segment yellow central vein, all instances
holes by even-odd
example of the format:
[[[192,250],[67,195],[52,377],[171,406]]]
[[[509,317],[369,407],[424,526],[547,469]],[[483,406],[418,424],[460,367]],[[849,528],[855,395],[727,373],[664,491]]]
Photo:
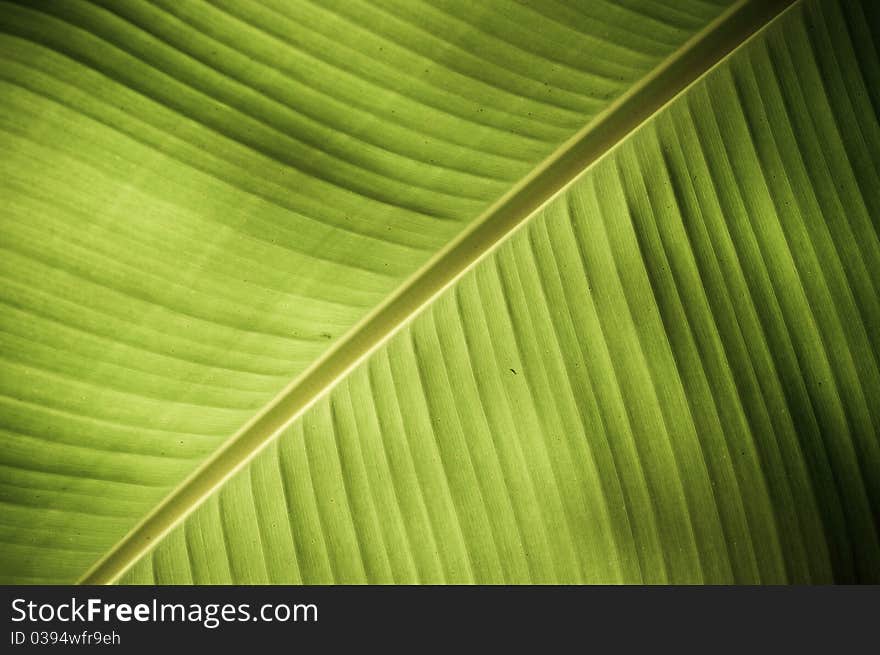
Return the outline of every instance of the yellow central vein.
[[[281,432],[488,254],[520,227],[533,214],[566,189],[591,166],[657,112],[783,12],[802,0],[740,0],[689,40],[666,61],[606,108],[475,220],[473,224],[408,279],[400,289],[357,324],[340,341],[283,390],[160,503],[80,579],[79,584],[106,584],[114,582],[135,562],[248,463]]]

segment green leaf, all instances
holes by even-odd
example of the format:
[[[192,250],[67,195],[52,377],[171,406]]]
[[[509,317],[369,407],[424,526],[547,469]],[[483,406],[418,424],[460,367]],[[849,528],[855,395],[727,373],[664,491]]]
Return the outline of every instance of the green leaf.
[[[880,178],[880,23],[870,2],[800,1],[662,110],[667,100],[782,8],[772,3],[738,3],[730,12],[706,2],[592,4],[577,8],[553,2],[462,6],[402,1],[369,3],[105,3],[35,3],[3,7],[2,124],[4,184],[3,335],[2,575],[9,582],[69,581],[85,573],[85,582],[801,582],[878,581],[880,484]]]

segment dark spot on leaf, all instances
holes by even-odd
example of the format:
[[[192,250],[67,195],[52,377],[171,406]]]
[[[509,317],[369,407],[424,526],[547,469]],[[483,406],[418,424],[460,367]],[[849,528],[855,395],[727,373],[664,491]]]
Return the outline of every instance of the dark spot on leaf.
[[[511,368],[509,370],[515,375],[517,375],[517,373],[515,369]]]

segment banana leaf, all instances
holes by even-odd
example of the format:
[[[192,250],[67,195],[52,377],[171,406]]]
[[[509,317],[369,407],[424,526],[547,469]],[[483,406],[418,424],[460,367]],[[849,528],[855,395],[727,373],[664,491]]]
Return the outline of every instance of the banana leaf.
[[[880,12],[867,0],[775,2],[486,2],[390,0],[331,2],[70,2],[4,3],[0,12],[3,221],[0,430],[0,577],[4,582],[177,583],[777,583],[878,582],[880,575]]]

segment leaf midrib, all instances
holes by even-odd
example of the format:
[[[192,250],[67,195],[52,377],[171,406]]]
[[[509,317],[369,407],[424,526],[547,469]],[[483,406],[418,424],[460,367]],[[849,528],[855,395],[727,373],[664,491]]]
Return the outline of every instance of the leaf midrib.
[[[329,350],[287,386],[134,527],[79,580],[77,584],[108,584],[115,581],[134,563],[267,446],[276,437],[358,366],[520,227],[543,206],[556,197],[633,132],[773,20],[803,0],[739,0],[577,132],[490,207],[463,232],[421,267],[394,293],[357,324]]]

